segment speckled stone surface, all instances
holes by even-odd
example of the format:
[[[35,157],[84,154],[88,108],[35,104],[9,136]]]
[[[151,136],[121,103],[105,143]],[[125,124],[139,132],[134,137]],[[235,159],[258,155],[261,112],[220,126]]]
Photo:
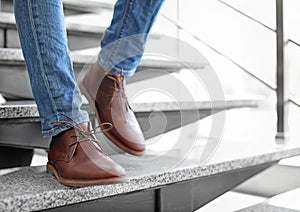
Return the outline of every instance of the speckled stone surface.
[[[35,117],[39,117],[39,113],[38,112],[37,107],[34,101],[23,101],[21,102],[8,102],[5,104],[0,105],[0,119],[15,118],[22,118]]]
[[[266,163],[275,162],[283,158],[294,156],[300,154],[300,133],[298,127],[300,118],[300,113],[299,109],[291,108],[291,120],[290,137],[286,140],[275,140],[275,136],[276,116],[272,110],[259,110],[246,108],[227,111],[226,127],[222,139],[209,158],[209,160],[202,161],[203,150],[211,145],[216,139],[205,136],[209,130],[205,128],[209,122],[209,118],[201,120],[199,126],[200,126],[197,138],[193,142],[190,133],[183,137],[178,137],[177,133],[186,130],[188,126],[173,132],[168,133],[169,135],[173,133],[173,137],[164,136],[160,137],[155,141],[151,140],[145,155],[141,157],[137,157],[126,154],[111,156],[114,160],[122,165],[126,170],[129,177],[129,182],[118,184],[88,187],[84,188],[68,188],[58,183],[55,178],[46,174],[44,166],[20,168],[0,171],[0,208],[15,211],[23,211],[38,210],[87,201],[119,194],[141,190],[192,179],[199,178],[258,165]],[[182,148],[171,148],[179,142],[183,142]],[[155,146],[160,142],[160,147]],[[191,141],[194,145],[188,145]],[[164,149],[165,144],[168,148]]]
[[[236,99],[238,100],[228,100],[225,102],[217,101],[212,103],[211,101],[189,102],[182,102],[178,103],[174,102],[166,102],[144,103],[132,103],[131,105],[132,109],[136,112],[163,111],[187,110],[200,109],[211,109],[213,104],[213,109],[224,108],[247,107],[254,107],[259,104],[259,100]],[[37,107],[34,101],[17,101],[13,102],[8,102],[4,104],[0,105],[0,119],[17,118],[22,118],[39,117],[38,110],[37,112]],[[86,105],[83,107],[88,108],[88,106]]]
[[[300,148],[296,152],[288,151],[268,154],[251,158],[245,158],[237,160],[229,160],[225,162],[216,163],[212,163],[205,165],[198,165],[194,161],[187,162],[179,167],[171,169],[168,168],[164,170],[172,160],[171,158],[156,164],[146,159],[137,159],[127,160],[125,165],[123,156],[115,156],[114,159],[125,167],[130,178],[128,183],[89,187],[83,188],[69,188],[59,184],[53,177],[45,173],[45,166],[35,167],[31,167],[0,171],[0,208],[11,211],[27,211],[38,210],[91,200],[129,192],[141,190],[196,178],[208,176],[213,174],[220,173],[266,162],[277,160],[283,157],[300,153]],[[147,171],[143,167],[148,167]]]
[[[264,157],[248,158],[238,160],[228,161],[222,163],[210,164],[202,166],[194,163],[187,164],[183,167],[177,168],[170,170],[158,170],[163,166],[151,163],[137,163],[136,158],[130,163],[122,164],[122,157],[116,156],[114,159],[125,167],[131,180],[127,183],[73,189],[60,185],[54,178],[45,173],[45,167],[31,167],[6,171],[0,171],[0,187],[2,192],[0,194],[0,208],[4,208],[11,211],[24,211],[39,210],[54,207],[111,196],[118,194],[141,190],[154,187],[182,181],[211,175],[232,170],[279,159],[284,156],[292,155],[292,152],[286,152],[282,154],[279,153],[266,155]],[[142,172],[144,166],[151,166],[151,170]],[[296,153],[300,153],[299,149]]]

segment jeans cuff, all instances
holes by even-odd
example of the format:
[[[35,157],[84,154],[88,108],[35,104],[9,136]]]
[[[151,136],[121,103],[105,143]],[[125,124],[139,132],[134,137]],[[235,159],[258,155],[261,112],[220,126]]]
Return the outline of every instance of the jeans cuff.
[[[136,70],[137,69],[126,70],[119,68],[116,67],[109,62],[108,62],[104,60],[99,56],[98,59],[98,64],[103,68],[107,70],[112,73],[120,76],[129,77],[133,76]]]
[[[42,136],[45,137],[52,137],[57,135],[71,128],[69,127],[63,126],[59,127],[61,126],[54,126],[52,129],[44,131],[42,131]],[[80,123],[89,121],[89,117],[87,116],[83,116],[85,117],[81,117],[73,120],[75,121],[71,123],[74,123],[72,124],[76,124],[75,125]]]

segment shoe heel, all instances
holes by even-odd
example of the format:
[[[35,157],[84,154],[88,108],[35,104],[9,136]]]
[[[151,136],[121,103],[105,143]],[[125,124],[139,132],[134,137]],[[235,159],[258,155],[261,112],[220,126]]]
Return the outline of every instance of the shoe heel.
[[[49,167],[52,166],[48,163],[47,162],[46,172],[51,175],[55,176],[53,170]]]

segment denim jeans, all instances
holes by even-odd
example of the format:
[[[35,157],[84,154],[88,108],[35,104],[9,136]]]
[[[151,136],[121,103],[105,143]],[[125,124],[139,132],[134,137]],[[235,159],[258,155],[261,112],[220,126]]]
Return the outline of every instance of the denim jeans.
[[[29,74],[33,94],[38,107],[41,121],[42,133],[44,137],[55,136],[68,128],[66,127],[55,127],[50,123],[64,120],[69,121],[63,114],[73,118],[75,123],[88,121],[88,116],[87,112],[81,109],[82,102],[80,92],[77,86],[69,51],[64,20],[63,8],[61,0],[14,0],[15,16],[23,53]],[[132,76],[141,59],[144,49],[148,34],[162,4],[164,0],[118,0],[115,5],[113,18],[110,25],[105,32],[101,42],[101,49],[98,59],[98,63],[108,70],[116,74],[126,76]]]

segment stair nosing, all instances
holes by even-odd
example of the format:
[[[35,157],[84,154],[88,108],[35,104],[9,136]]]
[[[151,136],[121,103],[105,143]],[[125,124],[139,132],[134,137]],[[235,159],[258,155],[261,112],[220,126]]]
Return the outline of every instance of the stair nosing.
[[[280,159],[300,154],[300,147],[264,154],[259,154],[254,156],[237,159],[233,159],[221,162],[211,162],[207,164],[195,164],[191,161],[191,165],[174,169],[172,170],[155,173],[140,175],[133,175],[128,183],[115,184],[74,189],[60,185],[54,178],[50,179],[50,176],[46,176],[46,180],[41,178],[37,181],[35,186],[45,186],[43,179],[49,188],[42,191],[38,191],[33,194],[25,192],[21,194],[4,193],[0,199],[0,204],[1,208],[9,206],[9,209],[18,209],[18,202],[23,201],[22,210],[39,210],[67,205],[94,200],[121,194],[149,189],[174,183],[177,183],[223,173],[238,170],[252,166],[260,165],[280,160]],[[40,166],[38,167],[29,167],[14,169],[13,171],[23,170],[34,173],[39,176],[46,175],[44,166]],[[0,170],[0,175],[6,175],[11,170]],[[23,172],[23,180],[27,180]],[[64,198],[64,202],[60,200]],[[83,199],[82,194],[85,194]],[[66,198],[71,196],[73,198]],[[51,196],[56,198],[50,198]]]
[[[153,112],[160,111],[158,112],[169,111],[174,111],[197,110],[204,109],[208,110],[212,109],[218,109],[244,107],[257,107],[262,100],[244,99],[235,99],[237,100],[215,101],[210,101],[208,100],[204,101],[188,102],[190,101],[182,102],[153,102],[155,103],[147,102],[137,102],[131,103],[131,108],[132,106],[134,112]],[[34,101],[27,101],[22,103],[22,101],[15,101],[11,102],[9,101],[4,104],[0,105],[0,119],[30,118],[38,118],[39,116],[37,106]],[[83,104],[84,108],[88,108],[88,104]]]
[[[144,68],[142,67],[153,68],[160,68],[164,70],[177,70],[183,68],[203,69],[205,67],[209,66],[209,64],[205,62],[200,63],[186,62],[182,64],[183,63],[175,63],[171,61],[165,60],[152,59],[146,58],[147,59],[142,59],[141,63],[138,68]],[[0,48],[0,65],[10,65],[14,64],[19,65],[25,65],[24,56],[23,58],[22,50],[20,49],[8,48]],[[71,56],[74,66],[83,66],[87,64],[91,64],[95,62],[96,55],[85,54],[81,54],[80,51],[73,51],[72,53],[71,51]]]

